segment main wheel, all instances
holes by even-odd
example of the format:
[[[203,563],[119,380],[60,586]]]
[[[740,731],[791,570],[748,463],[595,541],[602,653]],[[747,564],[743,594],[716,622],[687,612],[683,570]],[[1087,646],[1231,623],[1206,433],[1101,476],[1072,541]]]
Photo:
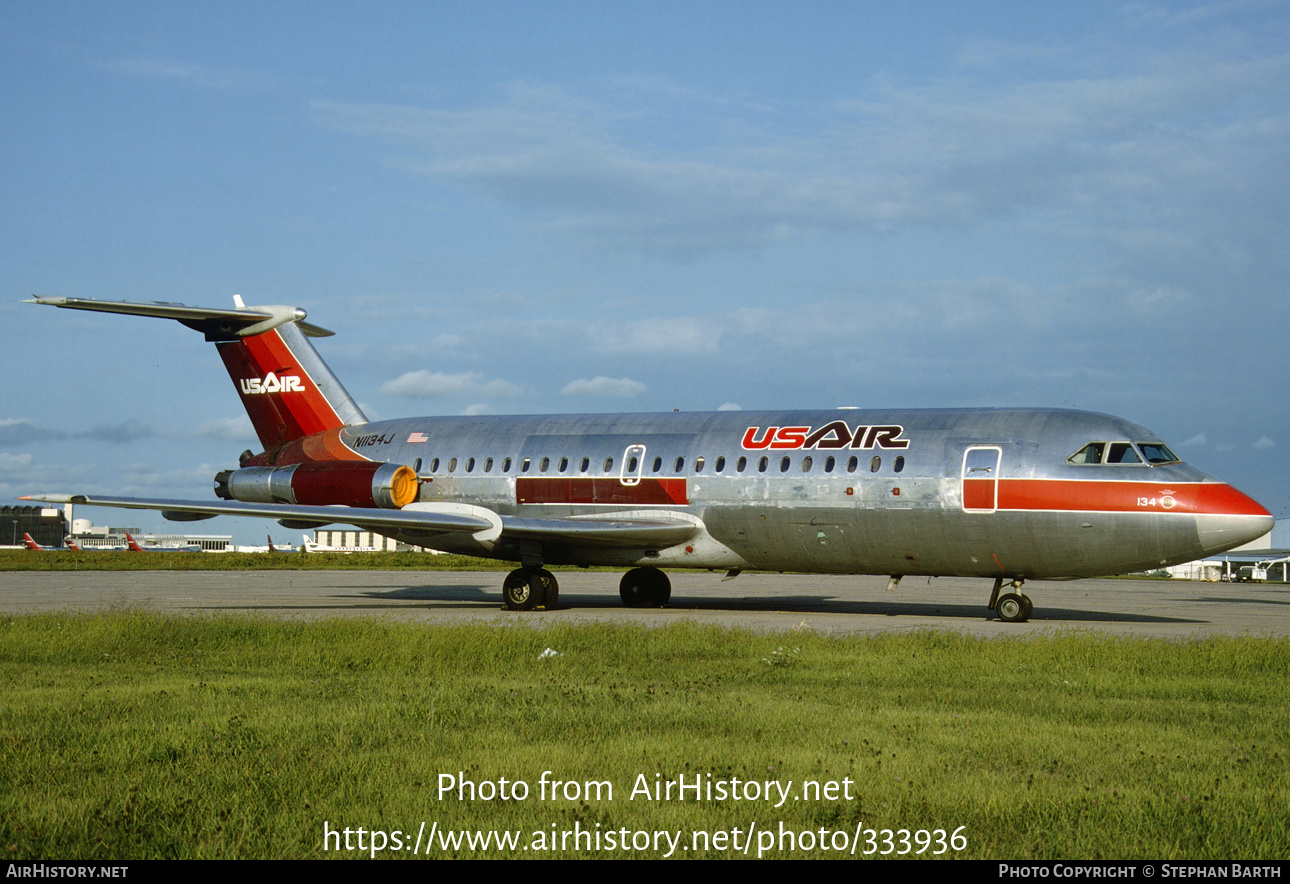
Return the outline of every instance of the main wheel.
[[[1021,597],[1024,604],[1024,609],[1022,619],[1023,621],[1027,621],[1031,618],[1034,609],[1032,600],[1026,595],[1022,593]]]
[[[626,607],[660,607],[666,605],[670,598],[671,589],[669,577],[658,568],[635,568],[625,574],[620,583],[620,596]]]
[[[556,606],[558,601],[559,593],[558,583],[554,575],[545,569],[541,569],[537,572],[544,585],[544,600],[539,604],[547,610],[553,610]]]
[[[527,611],[545,603],[548,586],[554,583],[554,577],[544,569],[520,568],[509,573],[504,581],[503,588],[504,604],[509,610]]]
[[[996,604],[996,612],[1000,620],[1006,622],[1021,622],[1025,620],[1027,608],[1024,596],[1012,593],[1006,593],[998,597]]]

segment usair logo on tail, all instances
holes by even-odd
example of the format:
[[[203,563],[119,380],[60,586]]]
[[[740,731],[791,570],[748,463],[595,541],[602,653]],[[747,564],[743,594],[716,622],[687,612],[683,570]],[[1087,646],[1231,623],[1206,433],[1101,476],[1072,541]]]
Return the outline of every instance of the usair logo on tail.
[[[242,379],[240,383],[241,393],[249,395],[273,393],[304,392],[305,388],[299,376],[284,376],[280,378],[270,371],[263,379],[256,378]]]

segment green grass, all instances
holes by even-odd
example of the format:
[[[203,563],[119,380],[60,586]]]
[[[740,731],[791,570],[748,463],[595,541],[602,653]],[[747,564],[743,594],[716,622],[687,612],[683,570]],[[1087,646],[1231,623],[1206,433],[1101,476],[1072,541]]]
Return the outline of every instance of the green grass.
[[[1290,716],[1290,643],[1270,638],[1169,642],[1074,635],[1033,640],[984,640],[942,633],[844,638],[693,627],[477,625],[436,628],[360,618],[298,624],[267,619],[170,617],[126,610],[106,615],[13,615],[0,619],[0,844],[9,858],[319,857],[359,855],[323,849],[324,821],[333,829],[400,831],[410,844],[419,828],[518,831],[521,843],[578,826],[598,832],[648,830],[691,831],[857,829],[961,830],[973,858],[1282,858],[1290,846],[1285,745]],[[656,777],[850,782],[851,800],[655,802],[629,796],[639,775],[654,784]],[[524,780],[532,792],[526,801],[439,799],[440,776],[460,774],[475,783]],[[563,781],[610,781],[615,795],[540,800],[537,793],[544,770]],[[434,856],[534,856],[531,852],[435,848]],[[609,853],[570,849],[540,855],[655,856],[654,850]],[[817,849],[767,853],[779,857],[834,855]],[[538,659],[548,646],[562,656]]]
[[[135,570],[181,570],[186,571],[239,570],[339,570],[352,569],[375,570],[509,570],[517,566],[513,563],[456,555],[438,555],[416,552],[386,553],[313,553],[303,554],[150,552],[142,554],[126,551],[88,552],[54,551],[43,552],[24,550],[0,550],[0,571],[59,571],[82,570],[122,571]]]

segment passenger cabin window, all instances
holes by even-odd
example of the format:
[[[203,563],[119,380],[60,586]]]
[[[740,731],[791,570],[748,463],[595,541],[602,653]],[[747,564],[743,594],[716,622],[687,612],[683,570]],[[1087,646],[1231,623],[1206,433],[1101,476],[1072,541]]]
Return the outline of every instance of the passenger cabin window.
[[[679,457],[675,459],[674,468],[674,472],[679,473],[683,472],[684,464],[684,457]]]
[[[716,473],[723,473],[725,466],[725,456],[718,456],[715,462],[714,469]]]
[[[704,466],[705,460],[703,456],[699,456],[695,458],[694,469],[696,473],[702,472]]]
[[[502,472],[506,473],[510,471],[511,465],[511,458],[508,457],[503,460]]]

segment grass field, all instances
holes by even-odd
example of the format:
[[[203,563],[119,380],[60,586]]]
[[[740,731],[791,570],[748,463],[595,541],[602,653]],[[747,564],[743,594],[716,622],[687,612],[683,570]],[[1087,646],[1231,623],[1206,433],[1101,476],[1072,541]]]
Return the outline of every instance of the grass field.
[[[430,627],[359,618],[298,624],[267,619],[183,617],[124,610],[106,615],[8,616],[0,620],[0,838],[9,858],[275,857],[397,856],[729,856],[818,857],[882,852],[986,858],[1283,858],[1290,846],[1286,736],[1290,722],[1290,643],[1272,638],[1169,642],[1071,635],[1035,640],[985,640],[940,633],[851,638],[678,627],[489,625]],[[664,791],[679,779],[714,793]],[[460,839],[460,832],[488,834],[488,846]],[[515,846],[498,846],[499,833],[514,833]]]
[[[150,552],[136,553],[125,551],[91,552],[12,550],[0,550],[0,571],[61,571],[94,570],[117,571],[148,570],[215,571],[232,570],[509,570],[517,566],[513,563],[455,555],[438,555],[415,552],[391,553],[311,553],[307,554]]]

